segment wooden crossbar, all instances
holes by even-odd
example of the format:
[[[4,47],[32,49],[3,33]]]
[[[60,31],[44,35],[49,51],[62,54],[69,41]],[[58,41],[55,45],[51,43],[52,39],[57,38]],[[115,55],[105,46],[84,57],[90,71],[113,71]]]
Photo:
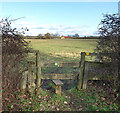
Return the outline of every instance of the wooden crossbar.
[[[44,67],[79,67],[79,62],[73,62],[67,63],[69,62],[51,62],[49,63],[45,63],[41,65]]]
[[[76,78],[78,74],[43,74],[41,77],[41,79],[76,79]]]

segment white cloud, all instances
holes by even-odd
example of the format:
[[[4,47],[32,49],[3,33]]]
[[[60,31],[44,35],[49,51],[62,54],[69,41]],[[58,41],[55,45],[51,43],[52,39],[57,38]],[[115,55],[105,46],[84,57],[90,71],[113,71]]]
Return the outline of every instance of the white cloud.
[[[48,24],[50,25],[46,24],[38,24],[34,22],[28,21],[20,21],[19,19],[19,22],[17,21],[12,24],[14,28],[15,27],[19,29],[23,27],[23,28],[27,28],[26,27],[30,30],[28,31],[27,31],[25,35],[33,35],[44,34],[48,32],[51,33],[57,33],[61,35],[75,35],[73,34],[77,33],[81,36],[83,36],[94,35],[96,31],[94,30],[92,30],[92,28],[86,25],[80,25],[82,26],[78,25],[71,25],[57,24],[59,25],[55,24]]]

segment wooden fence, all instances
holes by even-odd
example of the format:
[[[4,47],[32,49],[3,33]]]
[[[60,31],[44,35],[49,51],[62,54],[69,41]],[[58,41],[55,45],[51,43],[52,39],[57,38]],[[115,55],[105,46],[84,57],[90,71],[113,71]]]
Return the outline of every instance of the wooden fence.
[[[31,51],[31,53],[35,53],[36,55],[36,63],[31,62],[29,62],[29,68],[28,70],[24,72],[23,77],[21,84],[21,90],[25,91],[26,89],[27,82],[28,84],[28,88],[29,92],[33,92],[36,86],[37,90],[36,93],[39,94],[40,94],[41,83],[41,79],[77,79],[77,88],[78,90],[82,89],[86,89],[87,85],[87,83],[88,79],[87,79],[89,63],[86,61],[85,60],[85,56],[92,55],[97,55],[94,53],[89,53],[81,52],[81,57],[80,62],[67,63],[63,62],[55,63],[56,62],[51,63],[41,64],[40,59],[40,52],[38,51]],[[79,72],[74,74],[55,74],[57,73],[51,74],[52,73],[45,74],[47,73],[43,74],[41,72],[41,67],[55,67],[53,66],[64,67],[79,67]],[[36,80],[37,82],[35,86],[33,71],[34,71],[33,69],[35,65],[36,64]],[[28,79],[28,82],[27,81]]]

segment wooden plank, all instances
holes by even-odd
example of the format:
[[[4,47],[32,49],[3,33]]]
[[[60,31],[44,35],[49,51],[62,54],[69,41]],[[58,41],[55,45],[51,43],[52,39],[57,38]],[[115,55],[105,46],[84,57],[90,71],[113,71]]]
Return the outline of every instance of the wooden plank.
[[[44,67],[79,67],[79,62],[68,62],[70,63],[66,62],[50,62],[52,63],[46,63],[41,65]]]
[[[89,56],[94,56],[98,55],[98,53],[89,53]]]
[[[110,53],[92,53],[86,52],[86,55],[89,56],[95,56],[100,54],[103,55],[109,54],[110,55],[114,54],[114,52]]]
[[[52,80],[55,85],[63,85],[63,82],[59,80]]]
[[[45,74],[41,76],[41,79],[76,79],[78,74]]]
[[[62,80],[66,79],[64,80],[69,79],[76,79],[79,73],[77,74],[47,74],[41,75],[41,79],[62,79],[60,80],[64,79]],[[86,80],[96,80],[93,78],[89,78]],[[99,77],[98,80],[100,80]]]
[[[40,51],[38,50],[34,50],[32,49],[27,52],[29,53],[38,53]]]

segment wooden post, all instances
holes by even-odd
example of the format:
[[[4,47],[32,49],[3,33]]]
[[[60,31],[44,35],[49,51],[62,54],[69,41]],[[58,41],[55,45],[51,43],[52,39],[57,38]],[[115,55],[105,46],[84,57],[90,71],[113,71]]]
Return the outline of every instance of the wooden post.
[[[87,87],[87,82],[88,70],[89,67],[88,64],[89,66],[88,62],[85,61],[85,69],[84,73],[83,84],[82,89],[86,89]]]
[[[61,95],[61,85],[56,85],[56,94]]]
[[[32,62],[29,62],[28,76],[28,90],[31,94],[33,92],[35,88],[34,77],[33,71],[34,69],[34,64],[36,63]]]
[[[40,89],[41,85],[41,68],[40,59],[40,55],[39,51],[37,52],[36,53],[36,63],[37,71],[36,75],[37,83],[37,94],[40,94],[41,87]]]
[[[25,92],[26,88],[26,84],[27,80],[28,71],[25,71],[22,76],[21,87],[20,86],[21,91]]]
[[[63,82],[59,80],[53,80],[54,85],[55,83],[56,94],[61,95],[61,87],[63,84]]]
[[[83,80],[84,76],[84,72],[85,62],[85,55],[86,53],[85,52],[81,52],[81,57],[80,70],[77,82],[77,88],[78,90],[82,89]]]

